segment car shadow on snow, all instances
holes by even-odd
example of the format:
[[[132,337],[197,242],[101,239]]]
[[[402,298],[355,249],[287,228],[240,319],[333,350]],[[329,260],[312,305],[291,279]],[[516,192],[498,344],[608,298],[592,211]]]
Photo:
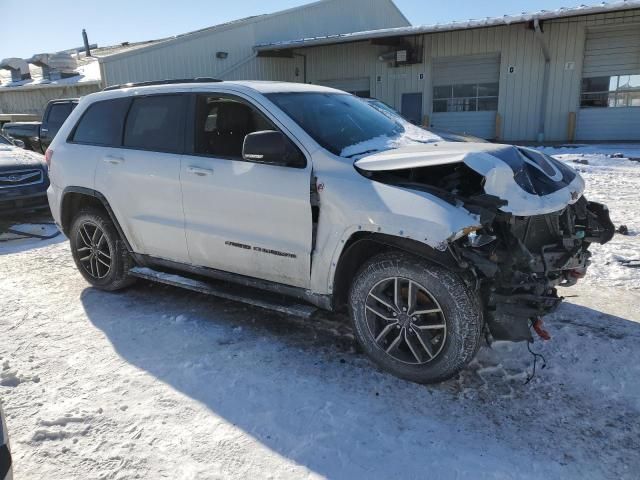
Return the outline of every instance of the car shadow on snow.
[[[6,216],[0,216],[0,255],[18,253],[33,249],[41,248],[52,244],[64,241],[67,238],[58,230],[49,213],[35,212],[18,215]]]
[[[328,313],[313,323],[165,286],[141,282],[126,292],[116,295],[87,288],[80,297],[90,321],[107,335],[118,355],[199,402],[279,455],[328,478],[423,478],[426,470],[436,477],[517,477],[521,478],[597,476],[629,477],[640,468],[638,431],[640,404],[627,390],[615,391],[632,378],[616,378],[616,370],[629,362],[640,364],[640,354],[633,349],[615,349],[616,342],[637,345],[640,334],[638,323],[567,303],[548,322],[555,341],[535,348],[545,355],[548,367],[525,385],[532,359],[524,344],[497,343],[493,349],[483,348],[469,367],[457,378],[436,386],[422,386],[396,379],[375,369],[355,348],[351,330],[345,317]]]

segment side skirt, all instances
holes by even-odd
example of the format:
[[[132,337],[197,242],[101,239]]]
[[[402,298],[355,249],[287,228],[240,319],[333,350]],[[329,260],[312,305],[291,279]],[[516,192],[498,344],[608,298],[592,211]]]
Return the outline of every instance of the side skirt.
[[[333,310],[333,297],[329,295],[321,295],[302,288],[290,286],[278,283],[205,267],[201,267],[150,256],[132,253],[137,265],[170,273],[188,274],[245,287],[257,294],[263,291],[283,297],[282,302],[287,303],[291,298],[298,299],[325,310]]]

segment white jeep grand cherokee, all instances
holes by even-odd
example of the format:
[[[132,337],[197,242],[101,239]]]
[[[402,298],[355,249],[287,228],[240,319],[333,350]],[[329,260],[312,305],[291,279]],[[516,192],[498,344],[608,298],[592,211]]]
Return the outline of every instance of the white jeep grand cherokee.
[[[417,382],[437,382],[456,374],[475,356],[482,337],[531,342],[531,327],[561,302],[554,287],[570,285],[583,276],[588,263],[590,242],[607,243],[614,231],[605,206],[583,199],[584,182],[572,168],[534,150],[498,144],[446,142],[430,132],[383,113],[362,100],[340,91],[311,85],[267,82],[222,82],[198,79],[117,86],[83,98],[57,135],[46,155],[50,170],[49,202],[56,222],[70,240],[74,260],[83,276],[98,289],[117,290],[142,277],[307,316],[318,307],[334,311],[348,306],[357,340],[373,361],[392,374]]]

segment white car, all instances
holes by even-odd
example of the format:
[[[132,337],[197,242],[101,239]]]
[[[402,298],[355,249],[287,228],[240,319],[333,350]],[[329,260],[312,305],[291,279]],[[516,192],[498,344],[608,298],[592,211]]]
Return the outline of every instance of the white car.
[[[356,337],[364,350],[380,367],[402,378],[423,383],[444,380],[456,374],[474,357],[483,337],[531,342],[531,326],[560,303],[555,287],[572,284],[586,272],[590,242],[608,242],[614,231],[605,206],[584,200],[582,178],[568,166],[534,150],[506,145],[447,142],[425,130],[398,122],[348,93],[318,86],[275,82],[223,82],[195,80],[130,84],[84,97],[60,130],[46,154],[51,180],[48,197],[55,220],[70,240],[73,257],[81,273],[95,287],[107,290],[122,289],[139,276],[287,312],[310,316],[315,307],[331,310],[349,308]]]

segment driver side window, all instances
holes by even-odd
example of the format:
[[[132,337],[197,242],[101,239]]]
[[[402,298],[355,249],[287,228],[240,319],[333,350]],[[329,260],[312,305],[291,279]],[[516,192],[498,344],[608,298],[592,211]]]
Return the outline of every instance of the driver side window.
[[[251,106],[235,99],[218,95],[198,95],[196,105],[195,142],[194,150],[196,154],[227,158],[237,160],[242,160],[242,149],[245,136],[254,132],[266,130],[277,130],[273,123]]]

